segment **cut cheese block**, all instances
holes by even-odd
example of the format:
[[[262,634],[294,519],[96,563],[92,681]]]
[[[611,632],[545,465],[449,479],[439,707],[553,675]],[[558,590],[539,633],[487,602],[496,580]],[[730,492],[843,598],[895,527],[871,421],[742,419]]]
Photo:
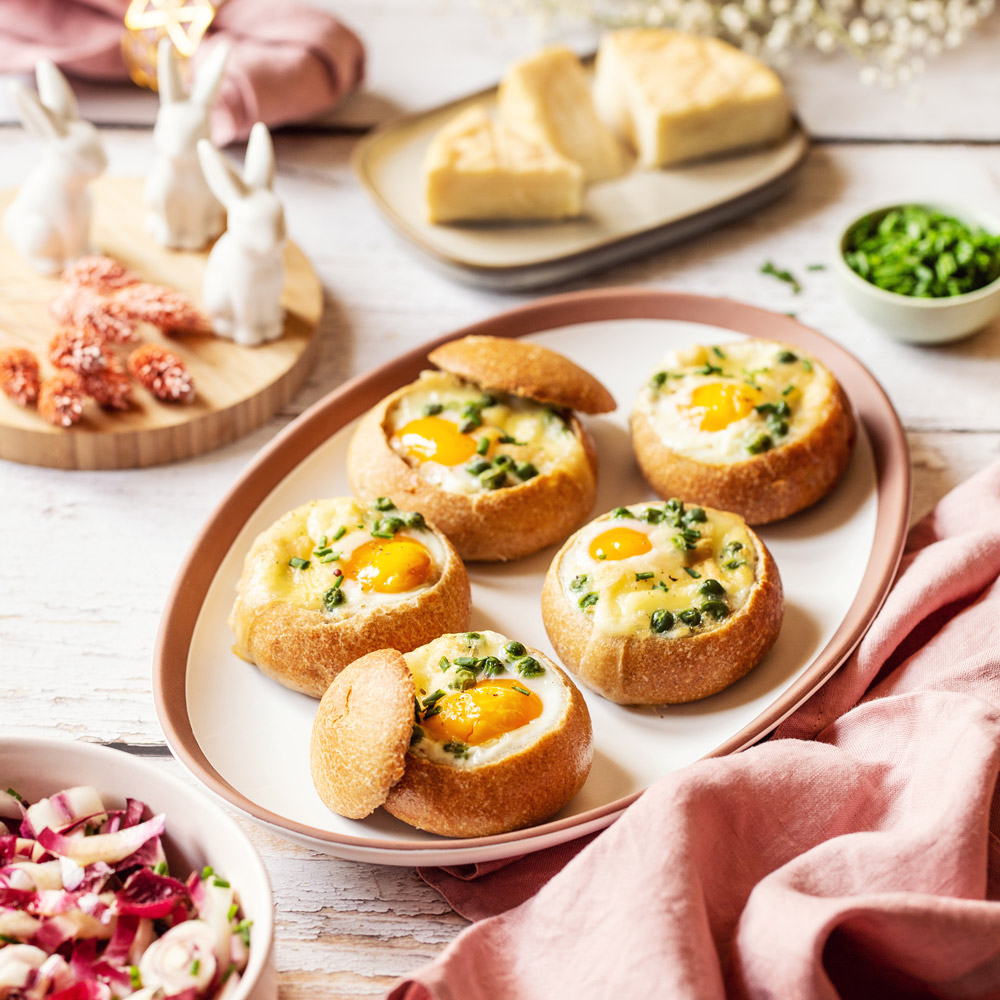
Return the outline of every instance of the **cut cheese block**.
[[[762,62],[721,40],[662,29],[627,29],[605,35],[596,60],[595,101],[603,120],[627,137],[637,151],[640,164],[652,167],[663,166],[776,140],[786,133],[791,119],[788,101],[778,76]]]
[[[498,107],[500,119],[504,126],[537,142],[549,144],[565,156],[581,165],[587,181],[598,181],[618,176],[625,171],[627,157],[618,139],[596,114],[587,74],[578,58],[571,50],[561,47],[551,47],[526,60],[514,64],[503,77],[498,94]]]
[[[432,139],[424,162],[427,214],[430,222],[518,219],[557,219],[580,215],[583,189],[583,171],[579,165],[560,155],[555,149],[510,131],[492,119],[483,108],[476,106],[464,111],[444,126]]]

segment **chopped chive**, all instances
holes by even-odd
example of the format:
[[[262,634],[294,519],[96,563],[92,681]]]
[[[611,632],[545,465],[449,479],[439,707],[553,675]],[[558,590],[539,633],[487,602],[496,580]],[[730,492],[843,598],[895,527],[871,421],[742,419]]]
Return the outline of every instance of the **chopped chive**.
[[[484,459],[477,459],[464,466],[468,472],[473,475],[479,475],[492,467],[492,463]]]
[[[813,372],[813,367],[812,362],[808,359],[802,359],[802,368],[807,372]]]
[[[434,402],[430,402],[423,406],[422,411],[424,416],[433,416],[442,412],[443,408],[442,404]]]
[[[493,656],[486,656],[481,663],[483,674],[488,677],[496,676],[501,673],[505,672],[505,666],[499,659]]]
[[[310,565],[310,560],[301,558],[296,556],[294,556],[289,559],[288,565],[293,568],[298,569],[307,569]]]
[[[190,976],[197,976],[200,969],[200,958],[195,958],[192,962],[190,969]]]
[[[393,532],[389,531],[377,530],[373,530],[371,533],[372,537],[384,539],[392,539],[395,537]]]
[[[415,529],[422,529],[426,527],[426,522],[424,516],[418,511],[405,513],[402,517],[405,526]]]
[[[661,371],[656,373],[651,377],[650,382],[651,387],[656,388],[662,387],[667,380],[669,374],[665,371]]]
[[[129,968],[130,985],[131,985],[134,992],[142,988],[142,982],[140,972],[138,966],[132,964]]]
[[[313,555],[319,557],[328,556],[332,551],[331,547],[326,546],[321,547],[321,548],[314,550]]]
[[[702,575],[693,569],[693,568],[685,566],[683,569],[691,578],[696,579],[700,579]]]
[[[512,444],[520,446],[526,445],[526,442],[518,441],[508,433],[503,432],[498,439],[499,443],[506,444]]]
[[[510,455],[504,454],[498,454],[493,461],[499,468],[511,469],[516,466],[516,462]]]
[[[214,877],[213,882],[214,886],[222,888],[231,888],[230,882],[224,879],[218,877]]]
[[[654,590],[659,589],[667,593],[669,589],[664,581],[662,579],[652,586]]]
[[[585,609],[594,605],[599,601],[599,595],[595,592],[589,592],[589,593],[580,598],[578,602],[580,608]]]
[[[767,433],[760,431],[754,434],[746,441],[745,448],[751,454],[759,454],[770,450],[773,446],[773,440]]]
[[[782,395],[785,396],[789,395],[794,389],[794,385],[789,385],[782,391]]]
[[[380,511],[386,511],[395,510],[396,508],[395,504],[391,500],[391,499],[385,496],[376,497],[375,504],[376,509]]]
[[[742,560],[733,559],[723,564],[723,568],[733,571],[747,564]]]
[[[464,656],[454,657],[454,662],[457,666],[464,667],[474,667],[478,662],[476,657]]]
[[[706,376],[723,374],[723,370],[719,367],[711,364],[710,362],[706,362],[702,367],[694,370],[694,374],[706,375]]]
[[[479,439],[476,449],[477,454],[481,456],[485,456],[490,446],[490,439],[484,436]]]
[[[516,465],[515,470],[516,474],[524,481],[530,480],[538,475],[538,471],[535,465],[529,462],[525,462]]]
[[[238,913],[239,909],[239,904],[234,902],[229,908],[227,918],[230,923],[234,920]]]
[[[794,294],[800,294],[802,287],[798,280],[790,271],[776,267],[772,261],[767,261],[760,267],[760,273],[771,276],[790,285]]]
[[[725,359],[726,356],[721,349],[717,346],[713,346],[712,349],[716,356],[721,359]]]
[[[659,508],[651,507],[647,507],[642,514],[642,519],[651,524],[656,524],[662,522],[665,516],[665,512]]]
[[[468,756],[469,752],[468,745],[458,740],[452,740],[442,744],[442,749],[450,753],[459,758],[464,758]]]
[[[790,350],[782,350],[776,355],[775,359],[776,363],[782,364],[791,363],[798,360],[798,356]]]
[[[470,631],[465,634],[465,638],[468,643],[474,644],[483,639],[482,634],[474,631]]]
[[[207,881],[207,879],[214,875],[214,870],[212,866],[206,865],[203,869],[201,875],[202,881]]]
[[[341,558],[341,551],[330,551],[319,559],[320,563],[327,564],[337,561]]]
[[[442,656],[439,661],[438,666],[440,670],[445,671],[450,668],[451,664],[446,656]]]
[[[345,535],[347,530],[345,526],[340,526],[337,530],[332,537],[332,541],[337,541]]]
[[[245,946],[249,946],[250,942],[250,930],[254,921],[245,919],[239,923],[235,929],[237,933],[241,938]]]
[[[825,271],[827,268],[826,264],[822,263],[814,263],[806,265],[806,271],[814,272]]]
[[[627,507],[619,506],[614,509],[611,513],[611,517],[618,519],[629,518],[634,519],[635,515]]]
[[[11,787],[8,787],[5,792],[16,800],[23,803],[25,801],[23,797],[15,790]]]
[[[321,549],[327,547],[328,541],[327,537],[324,533],[321,537],[318,542],[318,546],[317,547]]]
[[[571,590],[577,591],[583,589],[588,580],[588,576],[584,573],[573,578],[569,585]]]
[[[693,523],[705,523],[707,520],[707,515],[703,508],[699,506],[695,506],[687,509],[682,516],[683,523],[687,526]]]
[[[168,866],[166,861],[161,860],[155,865],[153,870],[156,875],[164,876],[168,874]]]
[[[516,684],[512,684],[511,689],[516,691],[526,696],[530,696],[531,692],[523,687]]]
[[[653,571],[648,571],[646,572],[639,572],[635,574],[635,581],[642,581],[650,579],[655,575]]]
[[[425,734],[423,729],[418,725],[414,724],[411,731],[410,743],[408,744],[412,747],[418,744],[423,739]]]
[[[507,475],[503,468],[498,468],[488,472],[483,473],[480,479],[481,484],[488,489],[492,490],[500,488],[506,483]]]

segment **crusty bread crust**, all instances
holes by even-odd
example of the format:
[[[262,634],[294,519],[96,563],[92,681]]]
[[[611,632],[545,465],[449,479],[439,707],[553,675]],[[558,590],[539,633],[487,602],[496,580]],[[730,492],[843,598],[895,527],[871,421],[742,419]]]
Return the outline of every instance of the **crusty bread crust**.
[[[550,640],[563,663],[582,683],[611,701],[621,704],[667,704],[694,701],[716,693],[747,674],[763,657],[778,638],[784,611],[783,589],[775,562],[757,534],[748,531],[757,553],[757,575],[746,604],[717,627],[691,636],[610,635],[597,632],[590,616],[583,614],[567,600],[559,579],[559,564],[574,539],[567,541],[549,567],[542,590],[542,617]]]
[[[675,496],[683,501],[738,513],[750,524],[766,524],[791,515],[813,504],[831,491],[847,467],[856,434],[855,422],[845,395],[835,382],[827,405],[807,434],[797,440],[738,462],[709,463],[695,460],[674,451],[666,444],[641,411],[635,409],[631,418],[632,444],[641,472],[652,488],[665,500]]]
[[[544,821],[564,806],[582,787],[590,771],[593,755],[592,727],[589,712],[580,691],[553,662],[536,650],[527,651],[560,677],[570,693],[565,714],[555,726],[536,741],[510,757],[474,768],[449,767],[409,753],[403,776],[390,790],[384,804],[390,814],[422,830],[450,837],[477,837],[502,833]]]
[[[310,744],[310,767],[314,785],[323,803],[335,813],[354,819],[366,817],[383,802],[390,788],[403,774],[413,725],[414,681],[401,653],[394,649],[381,649],[355,660],[338,675],[323,695],[314,720]]]
[[[392,449],[386,429],[388,412],[398,398],[410,390],[409,385],[388,396],[360,419],[347,454],[347,470],[353,491],[360,499],[388,496],[400,509],[419,510],[448,536],[463,559],[470,561],[502,561],[520,558],[563,539],[587,518],[596,497],[597,457],[592,437],[574,415],[570,417],[571,428],[582,445],[582,452],[550,472],[543,473],[519,485],[473,494],[450,493],[427,481]],[[435,635],[462,629],[442,627]],[[428,639],[406,647],[410,650]]]
[[[243,594],[250,559],[239,584],[237,598],[230,616],[230,624],[237,639],[234,652],[283,685],[319,699],[339,672],[354,660],[374,650],[388,648],[409,651],[445,633],[463,631],[468,627],[471,605],[470,585],[465,567],[451,543],[435,525],[427,523],[444,547],[445,559],[438,582],[406,599],[357,613],[335,617],[278,600],[255,606],[245,606]]]
[[[446,343],[429,354],[428,359],[440,368],[466,379],[485,389],[505,392],[589,414],[609,412],[616,408],[615,400],[601,382],[563,355],[542,346],[520,339],[473,335]]]

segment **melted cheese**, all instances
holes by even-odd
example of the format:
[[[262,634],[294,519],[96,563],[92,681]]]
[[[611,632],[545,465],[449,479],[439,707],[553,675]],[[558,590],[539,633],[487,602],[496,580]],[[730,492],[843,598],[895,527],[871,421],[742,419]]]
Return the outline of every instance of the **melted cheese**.
[[[536,662],[541,671],[527,677],[519,668],[524,656],[512,656],[505,648],[509,640],[496,632],[485,631],[445,635],[403,656],[413,675],[418,703],[434,705],[434,694],[441,691],[441,698],[458,695],[463,689],[455,659],[465,657],[480,661],[493,656],[502,668],[490,677],[481,667],[476,670],[476,687],[490,684],[494,678],[510,689],[515,685],[527,691],[527,695],[513,689],[511,697],[530,699],[532,695],[541,701],[541,712],[525,724],[475,745],[445,748],[451,741],[434,739],[427,724],[421,725],[409,752],[435,762],[462,768],[470,768],[500,760],[529,746],[559,723],[566,713],[569,695],[565,684],[555,672]]]
[[[490,491],[488,475],[497,469],[497,458],[508,455],[513,463],[507,467],[503,488],[516,486],[525,481],[516,470],[529,462],[539,474],[549,473],[581,451],[582,447],[577,437],[561,417],[549,408],[532,400],[496,392],[489,394],[493,401],[491,405],[479,407],[484,398],[483,390],[448,373],[427,371],[395,402],[388,412],[385,430],[391,447],[424,478],[448,492],[471,494]],[[439,435],[445,445],[446,462],[424,457],[430,449],[405,432],[415,425],[419,428],[429,415],[450,425],[447,435]],[[451,465],[451,457],[463,455],[467,452],[456,439],[461,434],[467,437],[473,453]],[[470,471],[487,462],[490,468],[480,472]],[[478,426],[468,427],[476,418],[482,421]],[[470,406],[477,417],[469,421]]]
[[[503,219],[558,219],[580,215],[584,181],[582,167],[558,153],[551,145],[512,131],[491,119],[482,108],[474,107],[466,110],[443,127],[432,139],[425,158],[424,171],[427,215],[430,222]]]
[[[566,601],[592,619],[595,630],[605,634],[647,636],[660,634],[673,637],[711,630],[745,605],[756,580],[757,554],[742,517],[732,513],[681,505],[676,500],[663,504],[637,504],[618,509],[591,522],[578,532],[560,562],[559,578]],[[606,554],[601,538],[621,528],[636,532],[647,538],[650,546],[634,545],[623,559]],[[653,625],[656,612],[669,612],[669,618],[660,614],[657,624],[671,623],[661,631]]]
[[[603,38],[598,54],[595,84],[595,98],[599,113],[634,144],[641,164],[652,167],[667,165],[775,140],[787,132],[790,116],[787,98],[778,76],[761,61],[720,40],[663,29],[630,29],[610,33]]]
[[[789,444],[808,434],[827,411],[836,386],[832,376],[820,362],[796,348],[770,341],[748,340],[714,346],[695,346],[667,354],[637,396],[636,410],[644,414],[665,445],[673,451],[702,462],[731,463],[752,459],[756,454]]]
[[[309,610],[322,611],[335,620],[376,606],[402,602],[434,585],[440,577],[446,558],[444,546],[433,532],[425,527],[404,527],[395,532],[395,539],[416,541],[420,546],[409,546],[420,552],[419,569],[407,582],[424,577],[423,581],[407,589],[380,591],[366,586],[364,574],[351,572],[352,557],[365,551],[375,539],[372,533],[380,519],[401,515],[397,510],[383,511],[360,505],[354,499],[336,498],[310,502],[286,514],[256,540],[250,552],[242,586],[242,603],[249,608],[279,601]],[[323,598],[332,587],[344,593],[339,604]],[[308,566],[292,565],[292,559],[308,562]],[[431,558],[428,566],[421,548]],[[328,550],[325,556],[316,554]]]

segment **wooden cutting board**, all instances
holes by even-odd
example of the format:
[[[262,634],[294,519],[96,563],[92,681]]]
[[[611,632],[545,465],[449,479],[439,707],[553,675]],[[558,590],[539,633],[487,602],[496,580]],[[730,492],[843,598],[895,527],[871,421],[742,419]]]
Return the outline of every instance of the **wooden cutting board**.
[[[284,337],[253,349],[210,334],[166,336],[147,324],[139,327],[140,341],[162,344],[182,357],[193,377],[198,396],[192,404],[165,404],[136,384],[130,411],[109,414],[88,399],[82,421],[68,430],[50,425],[33,409],[21,408],[0,393],[0,458],[42,466],[72,469],[115,469],[148,466],[190,457],[223,445],[255,429],[289,400],[305,378],[315,352],[323,298],[320,282],[301,250],[291,243],[285,249],[286,281],[282,300],[286,315]],[[174,252],[158,246],[145,232],[142,179],[103,177],[91,186],[94,199],[94,242],[99,251],[122,262],[147,281],[177,288],[199,303],[207,252]],[[47,358],[47,346],[56,330],[48,305],[62,287],[59,279],[41,276],[24,263],[8,240],[0,234],[0,346],[23,346],[33,351],[42,363],[43,375],[54,372]],[[0,192],[0,216],[16,192]],[[115,348],[123,359],[134,344]]]

